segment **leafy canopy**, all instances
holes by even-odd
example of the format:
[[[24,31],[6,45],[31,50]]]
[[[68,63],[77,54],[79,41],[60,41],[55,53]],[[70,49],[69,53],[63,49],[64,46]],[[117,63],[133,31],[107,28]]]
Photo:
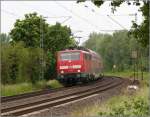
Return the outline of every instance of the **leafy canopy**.
[[[140,65],[139,68],[145,70],[145,71],[148,70],[148,47],[140,47],[142,46],[138,43],[137,42],[135,38],[131,37],[128,36],[128,34],[127,30],[121,30],[123,31],[118,31],[113,33],[113,35],[108,34],[94,33],[96,32],[91,33],[89,39],[84,42],[86,43],[83,44],[85,47],[93,50],[100,54],[103,59],[102,58],[104,65],[104,70],[107,71],[113,70],[113,65],[116,65],[115,71],[131,70],[133,69],[133,61],[131,58],[131,54],[132,50],[137,50],[138,52],[138,59],[135,61]]]
[[[22,20],[18,19],[16,21],[14,25],[14,28],[12,29],[10,33],[11,37],[13,40],[13,42],[23,41],[25,43],[26,47],[40,47],[40,39],[41,31],[43,31],[43,33],[49,32],[48,31],[48,25],[45,21],[45,19],[40,16],[37,15],[37,13],[28,13],[30,14],[25,14],[25,19]]]
[[[38,14],[36,13],[28,13],[30,14],[25,14],[25,19],[21,20],[20,19],[16,20],[15,25],[14,23],[14,28],[11,30],[10,35],[13,41],[13,42],[17,42],[22,41],[25,43],[26,47],[41,47],[41,44],[45,51],[46,50],[51,50],[52,53],[56,53],[55,52],[60,50],[70,45],[71,44],[75,45],[75,42],[73,38],[71,38],[71,30],[70,28],[66,26],[63,26],[59,23],[54,24],[56,25],[49,25],[42,16],[38,16]],[[41,41],[42,40],[44,41]]]
[[[69,27],[65,26],[61,26],[61,25],[60,23],[56,23],[55,25],[49,27],[48,30],[48,39],[47,37],[45,44],[46,42],[46,48],[47,48],[51,49],[49,50],[53,52],[61,50],[71,45],[74,45],[75,43],[74,39],[71,38],[71,29]]]

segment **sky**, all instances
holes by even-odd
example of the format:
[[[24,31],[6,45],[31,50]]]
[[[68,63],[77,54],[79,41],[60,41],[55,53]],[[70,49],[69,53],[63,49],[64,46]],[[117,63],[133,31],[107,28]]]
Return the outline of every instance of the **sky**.
[[[17,19],[24,19],[24,14],[28,13],[37,12],[38,14],[43,16],[50,25],[54,25],[57,22],[59,22],[70,27],[74,36],[78,38],[76,38],[77,42],[80,39],[77,37],[81,37],[80,40],[80,44],[87,40],[89,35],[93,32],[102,33],[107,33],[112,34],[115,30],[130,29],[132,25],[131,21],[135,21],[135,13],[137,13],[137,23],[139,24],[142,22],[143,18],[141,12],[138,11],[139,7],[132,5],[129,6],[125,3],[118,7],[116,12],[114,14],[111,12],[110,1],[105,2],[100,8],[96,7],[94,4],[89,1],[77,4],[76,1],[1,1],[1,33],[6,33],[8,34],[13,27],[16,20]]]

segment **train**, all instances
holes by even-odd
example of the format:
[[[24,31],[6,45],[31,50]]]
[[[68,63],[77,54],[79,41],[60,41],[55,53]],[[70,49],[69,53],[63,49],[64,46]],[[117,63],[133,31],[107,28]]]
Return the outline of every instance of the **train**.
[[[57,73],[57,80],[62,83],[67,84],[75,84],[78,82],[86,83],[87,82],[91,81],[96,80],[103,77],[103,64],[101,56],[95,52],[89,49],[82,47],[71,47],[57,52],[57,67],[56,65]]]

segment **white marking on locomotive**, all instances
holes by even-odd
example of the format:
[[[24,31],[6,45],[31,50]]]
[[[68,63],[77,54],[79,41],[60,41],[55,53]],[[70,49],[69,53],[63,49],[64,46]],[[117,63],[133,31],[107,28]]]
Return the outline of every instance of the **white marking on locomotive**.
[[[81,65],[73,65],[74,70],[75,69],[77,69],[81,68]]]
[[[68,66],[60,66],[60,69],[68,69]]]

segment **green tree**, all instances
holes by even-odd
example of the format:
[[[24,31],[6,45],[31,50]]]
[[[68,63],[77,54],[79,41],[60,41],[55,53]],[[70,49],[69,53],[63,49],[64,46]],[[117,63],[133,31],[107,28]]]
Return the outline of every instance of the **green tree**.
[[[28,13],[30,14],[25,14],[25,19],[21,20],[18,19],[15,24],[13,29],[11,30],[10,34],[14,44],[19,42],[22,41],[25,43],[25,47],[27,47],[36,52],[37,51],[33,49],[39,48],[41,44],[42,44],[44,51],[40,51],[47,54],[48,59],[44,59],[44,63],[47,65],[43,68],[46,69],[47,69],[45,73],[46,79],[50,78],[53,75],[51,74],[55,74],[55,62],[56,57],[55,55],[56,51],[59,51],[63,49],[72,45],[75,45],[75,41],[74,38],[71,37],[71,30],[70,28],[66,26],[63,26],[59,23],[54,24],[56,25],[51,25],[47,24],[45,20],[42,16],[38,16],[37,13]],[[30,72],[31,71],[38,68],[34,68],[31,70],[30,68]],[[33,79],[35,78],[32,78],[37,76],[29,76]],[[41,37],[43,40],[43,42],[41,42]],[[32,60],[32,56],[30,56],[31,58]],[[32,55],[32,53],[29,54]],[[48,54],[51,53],[50,55]],[[32,65],[31,68],[33,67]],[[40,65],[39,68],[41,67]]]
[[[41,71],[42,69],[44,73],[46,71],[46,67],[43,66],[42,68],[41,59],[41,53],[43,53],[43,61],[45,62],[47,58],[46,54],[43,52],[41,51],[44,51],[40,48],[27,48],[29,59],[30,59],[27,64],[27,73],[30,75],[28,75],[30,79],[29,78],[30,82],[32,82],[34,85],[37,81],[45,79],[42,75],[41,77]]]
[[[70,45],[74,45],[75,43],[74,39],[72,38],[71,37],[71,30],[70,28],[66,26],[62,26],[60,23],[56,23],[56,24],[49,27],[48,34],[48,38],[45,43],[48,43],[45,45],[47,49],[48,47],[49,49],[52,53],[56,53],[55,52],[63,49],[70,46]]]
[[[23,42],[19,42],[12,45],[13,44],[2,44],[1,51],[1,68],[2,66],[1,75],[1,80],[3,84],[9,84],[25,82],[29,82],[36,83],[38,80],[42,80],[40,78],[40,73],[41,67],[40,62],[41,54],[43,50],[40,48],[26,48],[24,43]],[[46,53],[43,53],[43,57],[44,61],[47,61],[48,57],[47,58]],[[45,66],[43,70],[46,71]]]
[[[53,53],[66,47],[70,45],[70,44],[74,44],[74,40],[75,39],[71,38],[71,30],[69,27],[65,26],[61,26],[61,24],[59,23],[54,24],[56,25],[51,25],[47,24],[45,20],[42,16],[38,16],[37,13],[28,13],[30,14],[25,14],[25,19],[21,20],[17,19],[14,25],[14,28],[11,30],[10,35],[13,41],[16,42],[22,41],[25,43],[26,47],[40,47],[41,41],[41,37],[43,40],[43,47],[45,50],[49,50],[53,52]]]
[[[100,40],[102,39],[104,35],[100,33],[96,33],[94,32],[90,34],[88,41],[86,41],[83,45],[88,48],[89,46],[90,48],[91,49],[95,51],[97,51],[99,47]]]
[[[136,24],[136,22],[133,22],[133,27],[132,25],[133,29],[130,30],[131,34],[135,35],[134,36],[137,40],[139,42],[144,46],[145,46],[145,47],[149,45],[149,3],[144,2],[144,5],[140,8],[140,12],[141,11],[144,18],[144,20],[141,25]]]
[[[66,26],[63,26],[59,23],[54,24],[56,25],[49,26],[48,31],[48,37],[45,41],[46,45],[45,43],[44,48],[47,49],[47,52],[46,52],[49,59],[47,60],[49,61],[46,61],[47,68],[47,72],[45,74],[45,78],[48,79],[49,79],[51,75],[52,78],[56,77],[56,52],[64,49],[70,46],[71,46],[75,45],[75,41],[74,38],[71,37],[71,30],[70,28]]]
[[[41,17],[43,16],[38,16],[37,13],[28,13],[30,14],[25,14],[25,19],[22,20],[18,19],[16,21],[14,25],[14,28],[11,30],[10,35],[13,41],[13,42],[17,42],[22,41],[25,43],[26,47],[40,47],[40,39],[43,34],[44,34],[45,36],[48,31],[48,24],[46,23],[44,18]],[[46,37],[45,38],[46,40]]]
[[[133,65],[133,63],[131,60],[131,51],[133,50],[137,50],[139,53],[138,60],[136,61],[139,65],[141,69],[141,65],[143,66],[143,70],[147,70],[148,66],[148,48],[142,47],[141,46],[133,36],[132,37],[128,37],[128,31],[124,30],[121,31],[118,31],[113,33],[113,35],[97,33],[92,33],[89,38],[83,45],[86,47],[95,51],[101,55],[103,60],[104,66],[105,71],[108,71],[113,70],[113,65],[116,65],[116,71],[122,71],[128,69],[132,69]]]
[[[139,98],[130,99],[130,103],[129,101],[121,101],[123,102],[119,105],[115,105],[111,107],[109,107],[109,110],[111,111],[105,112],[99,112],[99,115],[116,117],[117,116],[122,116],[127,117],[136,116],[140,117],[140,116],[144,117],[149,115],[149,105],[148,100],[144,100],[146,99],[139,97],[141,98],[137,97]]]
[[[148,44],[149,40],[149,1],[147,1],[143,0],[143,4],[144,3],[142,7],[141,6],[139,10],[142,12],[144,19],[144,21],[139,25],[134,22],[133,23],[133,29],[132,29],[128,32],[133,35],[144,47],[149,46],[149,42]],[[111,1],[111,5],[112,9],[111,7],[113,14],[116,10],[116,7],[119,7],[123,2],[124,4],[125,0],[113,0]],[[103,0],[91,0],[96,6],[100,7],[105,1]],[[138,6],[140,5],[139,0],[132,1],[134,2],[134,5]],[[81,2],[85,2],[87,0],[77,0],[77,3]],[[127,1],[128,6],[129,5],[131,4],[130,1]]]

